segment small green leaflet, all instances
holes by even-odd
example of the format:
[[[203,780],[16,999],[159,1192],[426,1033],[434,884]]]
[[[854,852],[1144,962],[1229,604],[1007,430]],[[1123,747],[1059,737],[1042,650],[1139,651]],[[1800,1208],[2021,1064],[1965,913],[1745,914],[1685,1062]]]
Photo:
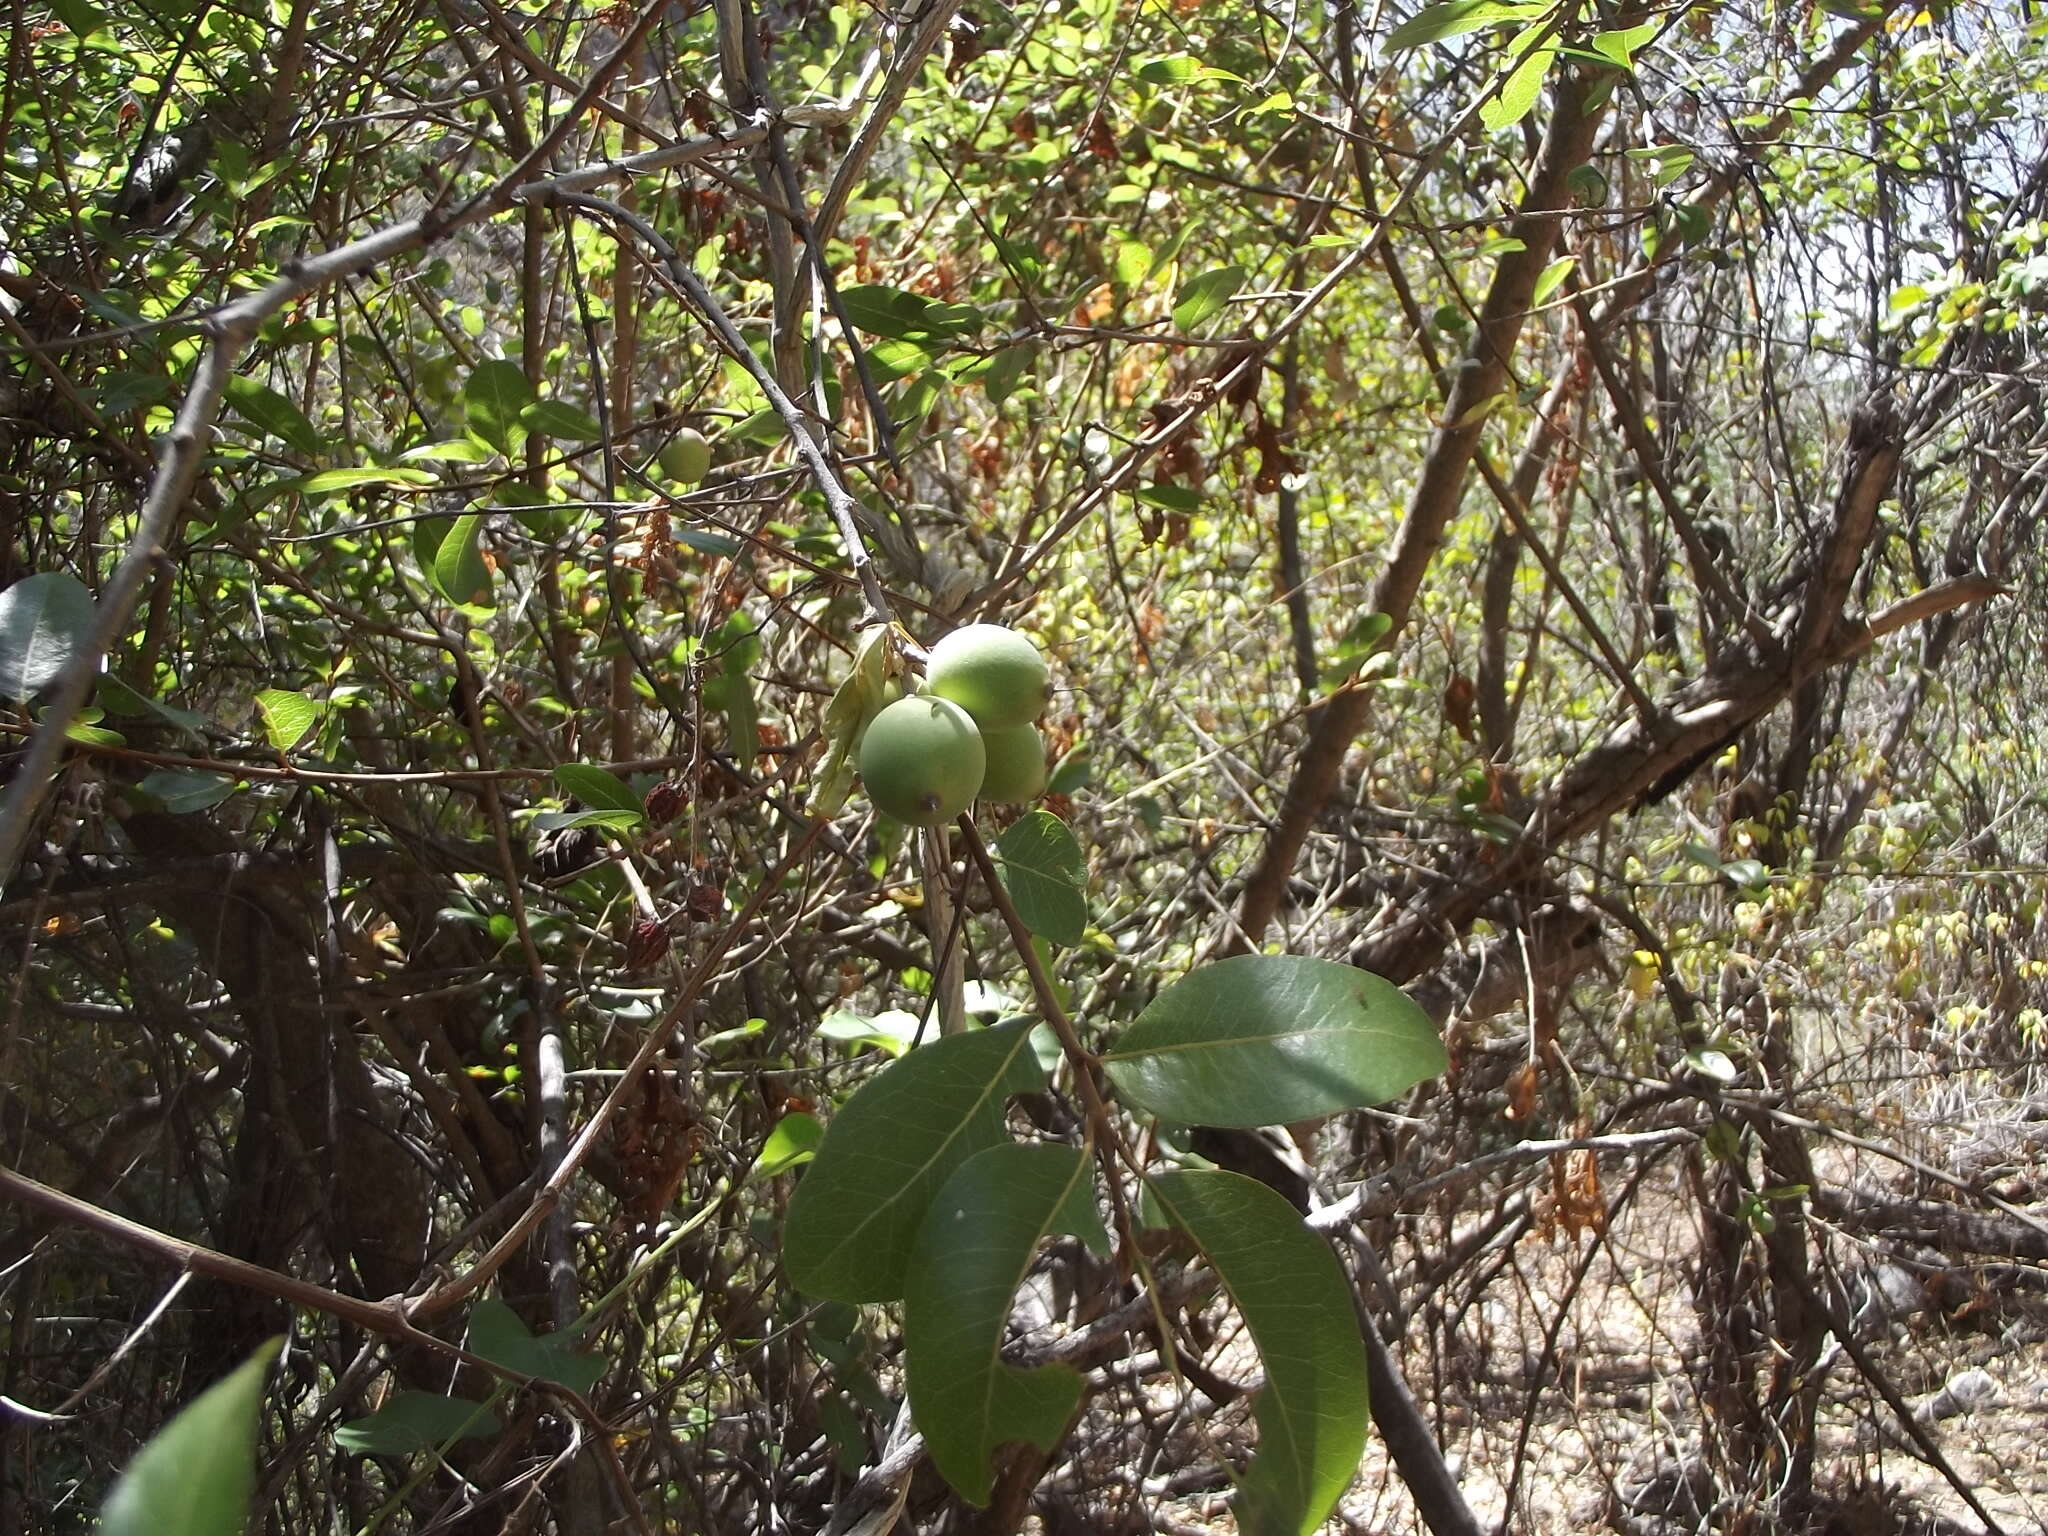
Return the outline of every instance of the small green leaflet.
[[[1591,41],[1591,49],[1623,70],[1632,70],[1635,52],[1656,37],[1661,29],[1657,22],[1649,22],[1635,27],[1599,33]]]
[[[812,1161],[825,1132],[823,1125],[814,1114],[796,1111],[784,1116],[767,1139],[746,1177],[747,1182],[775,1176]]]
[[[851,670],[834,694],[825,714],[824,731],[829,750],[809,795],[807,810],[814,817],[832,816],[843,807],[851,791],[860,740],[873,718],[888,703],[888,681],[894,658],[891,631],[887,626],[875,625],[861,633]]]
[[[265,1379],[283,1344],[280,1338],[261,1344],[252,1357],[187,1405],[137,1453],[107,1496],[98,1536],[238,1536],[244,1531],[256,1481],[255,1454]]]
[[[327,706],[300,692],[278,689],[266,689],[258,692],[253,698],[270,746],[281,753],[288,753],[299,747],[314,730]]]
[[[1577,256],[1567,255],[1550,262],[1540,275],[1534,289],[1531,302],[1533,306],[1540,306],[1553,296],[1576,265]]]
[[[903,1294],[914,1242],[932,1196],[967,1158],[1004,1140],[1003,1111],[1009,1096],[1041,1087],[1044,1078],[1030,1044],[1030,1022],[1022,1020],[938,1039],[900,1058],[864,1084],[831,1119],[817,1154],[790,1201],[783,1236],[784,1266],[794,1286],[817,1298],[854,1302],[895,1300]]]
[[[1153,264],[1153,253],[1150,247],[1138,240],[1123,238],[1114,242],[1111,269],[1113,280],[1118,287],[1128,291],[1138,289],[1150,274]]]
[[[1062,1365],[1020,1369],[1000,1360],[1015,1295],[1042,1240],[1062,1232],[1081,1237],[1100,1255],[1110,1247],[1093,1202],[1089,1156],[1077,1147],[1007,1143],[980,1152],[960,1166],[934,1196],[919,1231],[907,1275],[904,1315],[906,1377],[912,1413],[936,1468],[969,1503],[984,1507],[991,1498],[993,1453],[1004,1443],[1025,1440],[1048,1452],[1057,1443],[1080,1398],[1080,1374]]]
[[[1365,1445],[1369,1408],[1366,1357],[1348,1282],[1325,1241],[1307,1228],[1284,1198],[1263,1184],[1235,1173],[1207,1170],[1164,1174],[1151,1179],[1149,1193],[1171,1221],[1189,1234],[1217,1273],[1257,1346],[1266,1381],[1253,1402],[1259,1437],[1254,1460],[1238,1488],[1234,1512],[1242,1536],[1314,1536],[1353,1479]]]
[[[52,571],[27,576],[0,592],[0,697],[24,702],[52,684],[86,645],[95,619],[95,603],[89,591],[68,573]]]
[[[459,1439],[488,1437],[502,1427],[495,1414],[482,1402],[407,1388],[392,1395],[376,1413],[347,1422],[334,1431],[336,1446],[353,1454],[405,1456],[423,1450],[436,1450]]]
[[[1169,86],[1209,80],[1225,80],[1245,84],[1242,77],[1227,70],[1207,65],[1187,54],[1175,54],[1150,59],[1139,65],[1135,73],[1139,79],[1151,84]]]
[[[1549,6],[1537,0],[1443,0],[1429,6],[1394,30],[1386,42],[1389,51],[1399,52],[1465,35],[1500,23],[1527,20],[1548,11]]]
[[[509,361],[493,359],[480,363],[464,384],[463,399],[469,427],[480,439],[510,458],[525,434],[519,414],[535,400],[532,388],[520,366]]]
[[[1482,122],[1489,131],[1499,131],[1517,123],[1533,109],[1539,99],[1543,83],[1556,53],[1554,48],[1545,47],[1533,50],[1517,65],[1504,84],[1499,95],[1481,106],[1480,113]]]
[[[1182,332],[1191,331],[1222,310],[1243,286],[1247,273],[1242,265],[1233,264],[1203,272],[1182,285],[1172,316],[1175,327]]]
[[[295,404],[283,395],[244,375],[232,375],[224,387],[225,402],[234,413],[266,434],[277,438],[301,454],[310,457],[319,455],[323,446],[320,434]]]
[[[1079,945],[1086,933],[1086,861],[1068,825],[1047,811],[1036,810],[1026,814],[1004,833],[998,844],[1004,884],[1020,916],[1032,932],[1063,946]]]
[[[1385,979],[1350,965],[1299,955],[1237,956],[1198,968],[1161,991],[1102,1058],[1106,1072],[1125,1101],[1172,1124],[1247,1127],[1288,1123],[1344,1109],[1380,1104],[1445,1070],[1448,1060],[1434,1023],[1412,999]]]
[[[995,354],[980,381],[991,404],[1001,405],[1014,391],[1033,358],[1033,348],[1029,343],[1007,346]]]

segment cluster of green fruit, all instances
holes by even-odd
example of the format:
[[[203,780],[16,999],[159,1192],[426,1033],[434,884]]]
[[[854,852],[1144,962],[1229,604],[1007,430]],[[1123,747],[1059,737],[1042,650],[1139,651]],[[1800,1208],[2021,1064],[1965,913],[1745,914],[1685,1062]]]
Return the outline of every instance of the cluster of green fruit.
[[[886,705],[869,723],[859,750],[859,772],[870,799],[881,813],[910,825],[937,825],[955,818],[976,800],[1017,805],[1036,798],[1046,787],[1045,743],[1033,722],[1045,711],[1050,695],[1048,666],[1036,646],[1022,635],[994,624],[973,624],[951,632],[930,649],[924,690]]]

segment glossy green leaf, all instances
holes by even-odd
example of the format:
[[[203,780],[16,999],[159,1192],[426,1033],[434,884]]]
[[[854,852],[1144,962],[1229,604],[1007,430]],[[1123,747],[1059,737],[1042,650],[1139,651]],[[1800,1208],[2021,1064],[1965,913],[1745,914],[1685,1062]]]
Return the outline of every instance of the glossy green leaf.
[[[1216,314],[1221,312],[1244,284],[1247,274],[1244,266],[1232,264],[1201,273],[1181,286],[1172,314],[1174,326],[1182,332],[1191,331]]]
[[[0,592],[0,697],[24,702],[54,683],[88,642],[95,616],[95,603],[87,588],[67,573],[50,571],[24,577]]]
[[[998,844],[1005,887],[1027,928],[1057,944],[1078,945],[1086,934],[1086,861],[1068,825],[1049,812],[1034,810],[1023,816],[1004,833]]]
[[[1531,306],[1540,306],[1549,300],[1562,285],[1566,278],[1576,265],[1577,256],[1567,255],[1550,262],[1539,276],[1532,295]]]
[[[487,1361],[524,1375],[563,1385],[580,1394],[587,1394],[602,1375],[606,1364],[601,1357],[578,1349],[574,1337],[563,1333],[535,1335],[509,1306],[494,1297],[478,1304],[469,1321],[466,1344],[471,1351]]]
[[[1259,1438],[1252,1464],[1238,1487],[1234,1513],[1243,1536],[1309,1536],[1318,1530],[1354,1477],[1366,1440],[1369,1411],[1366,1357],[1348,1282],[1326,1242],[1307,1228],[1285,1198],[1258,1181],[1219,1169],[1163,1174],[1152,1179],[1149,1192],[1168,1219],[1188,1233],[1216,1272],[1257,1345],[1266,1380],[1253,1403]]]
[[[1503,85],[1499,94],[1481,107],[1481,121],[1489,131],[1499,131],[1521,121],[1535,106],[1555,54],[1553,48],[1540,48],[1531,52],[1516,66]]]
[[[575,798],[592,810],[630,812],[638,819],[644,812],[643,799],[613,773],[596,765],[573,763],[556,766],[553,776],[556,784],[565,795]]]
[[[224,403],[239,417],[268,435],[277,438],[299,453],[309,457],[319,455],[323,445],[319,432],[294,403],[285,396],[245,375],[232,375],[224,387]]]
[[[170,814],[187,814],[208,809],[224,801],[241,786],[237,780],[221,774],[195,771],[158,769],[145,776],[136,786],[139,791],[152,797]]]
[[[255,1455],[264,1382],[283,1344],[279,1338],[261,1345],[252,1357],[180,1410],[135,1456],[107,1496],[98,1536],[237,1536],[244,1531],[255,1490]]]
[[[1435,1026],[1414,1000],[1380,976],[1342,963],[1296,955],[1237,956],[1199,968],[1162,991],[1101,1059],[1124,1100],[1173,1124],[1244,1127],[1279,1124],[1384,1102],[1446,1069],[1447,1057]]]
[[[1189,487],[1173,485],[1156,485],[1136,489],[1133,494],[1138,502],[1176,512],[1193,513],[1200,510],[1204,499],[1198,491]]]
[[[1044,1081],[1029,1042],[1028,1020],[938,1039],[900,1058],[862,1086],[830,1120],[823,1141],[789,1205],[784,1237],[784,1266],[796,1287],[816,1297],[847,1301],[886,1301],[901,1297],[917,1231],[934,1193],[965,1159],[1003,1140],[1003,1109],[1010,1095],[1036,1088]]]
[[[520,366],[507,360],[486,360],[478,365],[464,384],[463,399],[468,425],[480,439],[510,457],[525,434],[519,414],[535,400],[532,388]]]
[[[456,517],[441,539],[435,551],[431,570],[434,585],[448,601],[461,606],[489,606],[491,594],[491,573],[482,556],[479,544],[485,514],[467,513]]]
[[[1630,28],[1601,32],[1591,39],[1590,47],[1597,53],[1625,71],[1632,69],[1635,53],[1658,35],[1661,25],[1656,22],[1649,22]]]
[[[933,304],[925,297],[883,284],[865,284],[841,289],[839,297],[848,319],[859,329],[870,334],[899,339],[929,333],[931,328],[927,315]]]
[[[777,1175],[812,1161],[824,1135],[824,1124],[813,1114],[803,1111],[794,1111],[784,1116],[770,1134],[746,1177],[748,1182]]]
[[[549,399],[534,402],[523,407],[517,413],[518,422],[530,432],[565,441],[594,441],[602,436],[602,426],[594,417],[560,400]]]
[[[1426,8],[1390,33],[1386,44],[1390,51],[1403,51],[1465,35],[1503,22],[1522,21],[1542,13],[1546,8],[1542,3],[1516,3],[1512,0],[1443,0]]]
[[[280,689],[264,689],[253,696],[268,742],[278,752],[287,753],[299,747],[316,727],[327,706],[303,693]]]
[[[1080,1374],[1062,1365],[1023,1369],[1002,1362],[1001,1351],[1014,1298],[1041,1241],[1059,1233],[1072,1233],[1106,1254],[1109,1244],[1093,1202],[1089,1158],[1080,1148],[1006,1143],[982,1151],[959,1167],[934,1196],[917,1236],[905,1291],[904,1330],[907,1383],[912,1413],[934,1465],[964,1499],[985,1506],[991,1495],[991,1457],[1004,1442],[1027,1441],[1048,1452],[1056,1444],[1080,1399]]]
[[[497,1432],[502,1424],[484,1403],[409,1388],[393,1394],[377,1412],[345,1423],[335,1430],[335,1442],[341,1450],[356,1454],[405,1456],[423,1450],[435,1450],[455,1440],[486,1437]]]
[[[296,483],[296,489],[303,495],[313,496],[328,495],[369,485],[397,485],[413,487],[425,487],[437,484],[437,477],[428,472],[401,467],[359,466],[321,471],[305,477]]]
[[[922,1022],[917,1014],[901,1009],[886,1010],[873,1016],[866,1016],[844,1009],[837,1009],[823,1019],[816,1031],[820,1038],[854,1048],[874,1047],[892,1056],[901,1056],[917,1043]]]

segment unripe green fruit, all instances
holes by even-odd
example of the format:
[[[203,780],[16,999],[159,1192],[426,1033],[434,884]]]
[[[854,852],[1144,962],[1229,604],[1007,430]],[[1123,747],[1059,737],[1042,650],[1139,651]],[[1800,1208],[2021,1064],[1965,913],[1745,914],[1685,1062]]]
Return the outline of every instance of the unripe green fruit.
[[[1036,799],[1046,790],[1047,774],[1043,737],[1034,725],[1028,724],[982,731],[986,767],[978,798],[986,802],[1001,804],[1022,804]]]
[[[1048,666],[1036,646],[1021,634],[993,624],[972,624],[953,631],[931,648],[926,670],[928,691],[963,706],[985,731],[1027,724],[1044,712],[1050,697]]]
[[[685,427],[663,444],[658,453],[658,461],[664,475],[672,481],[685,485],[695,485],[703,480],[711,465],[712,445],[703,433]]]
[[[982,737],[969,713],[948,699],[917,695],[900,699],[882,709],[868,726],[859,753],[859,773],[870,798],[880,812],[908,825],[936,825],[955,818],[972,803],[985,775],[986,757]]]

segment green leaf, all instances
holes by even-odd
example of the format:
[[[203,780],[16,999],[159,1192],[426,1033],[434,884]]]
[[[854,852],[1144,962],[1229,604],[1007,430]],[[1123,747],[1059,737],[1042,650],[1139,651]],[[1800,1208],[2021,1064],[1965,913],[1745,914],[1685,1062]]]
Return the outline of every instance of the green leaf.
[[[594,810],[632,813],[637,820],[644,813],[644,802],[631,788],[608,770],[589,764],[572,763],[556,766],[553,776],[559,790]]]
[[[1390,51],[1404,51],[1457,37],[1507,21],[1520,21],[1543,13],[1548,6],[1528,0],[1442,0],[1429,6],[1394,30],[1386,42]]]
[[[998,843],[1005,887],[1029,930],[1059,944],[1069,946],[1081,943],[1086,931],[1086,865],[1081,850],[1066,824],[1048,811],[1038,810],[1027,813],[1005,832]]]
[[[1446,1070],[1447,1058],[1436,1028],[1421,1008],[1394,984],[1356,967],[1304,955],[1237,956],[1198,969],[1160,992],[1102,1059],[1109,1076],[1126,1101],[1171,1123],[1234,1128],[1278,1124],[1381,1103]]]
[[[194,771],[158,769],[145,776],[136,786],[140,792],[153,798],[170,814],[185,814],[210,809],[236,792],[240,785],[237,780],[220,774]]]
[[[1631,28],[1602,32],[1591,39],[1591,48],[1623,70],[1632,70],[1635,52],[1656,37],[1660,30],[1660,23],[1649,22]]]
[[[258,692],[254,698],[267,738],[274,749],[281,753],[289,753],[303,743],[314,730],[326,708],[324,702],[314,700],[303,693],[279,689],[266,689]]]
[[[873,335],[901,339],[931,332],[927,316],[933,302],[925,297],[883,284],[865,284],[841,289],[839,297],[846,316],[856,328]]]
[[[629,830],[641,824],[645,817],[638,811],[604,810],[542,812],[533,817],[532,823],[536,830],[547,831],[571,827],[590,826],[622,831]]]
[[[489,607],[491,603],[491,573],[482,556],[479,545],[485,514],[466,513],[456,517],[441,539],[434,553],[431,570],[434,585],[449,602],[466,607]]]
[[[1012,394],[1032,360],[1034,349],[1030,344],[1016,344],[1003,348],[995,354],[980,381],[991,404],[1000,405]]]
[[[1556,292],[1577,263],[1577,256],[1566,255],[1549,263],[1540,275],[1534,289],[1531,302],[1533,307],[1542,305]]]
[[[1248,274],[1242,265],[1233,264],[1201,273],[1181,286],[1172,314],[1173,323],[1178,330],[1187,333],[1221,311],[1242,287]]]
[[[301,494],[310,496],[325,495],[362,486],[383,484],[424,487],[436,484],[439,478],[428,472],[398,467],[360,466],[326,470],[304,477],[295,483],[295,487]]]
[[[311,458],[322,451],[323,443],[320,434],[295,404],[283,395],[244,375],[232,375],[224,387],[225,404],[236,414],[266,434],[277,438],[301,454]]]
[[[1136,489],[1133,494],[1139,502],[1177,512],[1192,513],[1199,511],[1204,499],[1200,492],[1188,487],[1169,485],[1157,485]]]
[[[883,1302],[901,1297],[917,1231],[933,1195],[967,1157],[1003,1141],[1003,1108],[1010,1095],[1040,1087],[1043,1077],[1029,1043],[1028,1020],[942,1038],[904,1056],[865,1083],[831,1119],[815,1158],[789,1204],[784,1234],[784,1267],[798,1289],[822,1299]]]
[[[1500,131],[1518,122],[1534,108],[1540,96],[1543,83],[1555,55],[1555,48],[1535,49],[1517,65],[1504,84],[1499,95],[1483,105],[1480,113],[1483,124],[1490,131]]]
[[[496,1416],[484,1403],[409,1388],[395,1393],[376,1413],[341,1424],[334,1434],[339,1449],[356,1454],[405,1456],[422,1450],[436,1450],[454,1440],[489,1437],[502,1427]]]
[[[113,674],[103,674],[96,685],[95,698],[112,714],[124,717],[152,716],[193,736],[203,736],[208,724],[207,717],[197,711],[171,705],[162,700],[141,694]]]
[[[1114,242],[1111,269],[1113,280],[1117,286],[1126,290],[1136,289],[1143,284],[1152,269],[1153,253],[1149,246],[1135,239],[1123,238]]]
[[[0,696],[24,702],[55,682],[86,645],[95,619],[95,603],[89,591],[71,575],[53,571],[27,576],[0,592]]]
[[[912,1048],[920,1030],[921,1021],[917,1015],[906,1010],[893,1009],[868,1017],[843,1009],[836,1009],[822,1020],[817,1031],[820,1038],[856,1048],[874,1047],[892,1056],[900,1056]]]
[[[245,1530],[256,1481],[255,1455],[265,1378],[283,1343],[275,1338],[258,1347],[252,1357],[192,1401],[144,1446],[123,1472],[103,1505],[99,1536],[237,1536]]]
[[[1105,1254],[1109,1244],[1093,1202],[1088,1156],[1076,1147],[1008,1143],[984,1150],[957,1168],[933,1199],[918,1233],[905,1290],[904,1340],[907,1386],[913,1416],[938,1472],[969,1502],[984,1507],[991,1499],[991,1457],[1004,1442],[1027,1441],[1045,1451],[1053,1449],[1078,1403],[1083,1383],[1078,1372],[1060,1365],[1024,1370],[1002,1362],[1001,1352],[1015,1295],[1042,1240],[1064,1231],[1081,1237]]]
[[[521,412],[534,401],[533,389],[521,368],[508,360],[494,360],[480,362],[464,384],[463,395],[467,423],[478,437],[510,458],[525,434],[520,420]]]
[[[573,1335],[559,1332],[535,1336],[513,1310],[501,1300],[494,1298],[481,1302],[472,1313],[467,1332],[467,1348],[485,1360],[521,1374],[565,1386],[580,1394],[587,1394],[602,1375],[607,1363],[599,1356],[578,1350]]]
[[[1253,1404],[1259,1435],[1253,1463],[1238,1488],[1235,1506],[1237,1529],[1246,1536],[1313,1536],[1354,1477],[1365,1443],[1369,1410],[1366,1357],[1349,1286],[1328,1244],[1308,1229],[1284,1198],[1258,1181],[1218,1169],[1164,1174],[1151,1180],[1150,1191],[1170,1220],[1189,1234],[1217,1273],[1258,1348],[1266,1379]]]
[[[747,1182],[778,1175],[813,1160],[824,1135],[823,1123],[814,1115],[803,1111],[795,1111],[783,1116],[767,1139],[746,1177]]]
[[[602,436],[602,426],[594,417],[560,400],[549,399],[534,402],[523,407],[517,413],[517,421],[530,432],[564,441],[593,441]]]

